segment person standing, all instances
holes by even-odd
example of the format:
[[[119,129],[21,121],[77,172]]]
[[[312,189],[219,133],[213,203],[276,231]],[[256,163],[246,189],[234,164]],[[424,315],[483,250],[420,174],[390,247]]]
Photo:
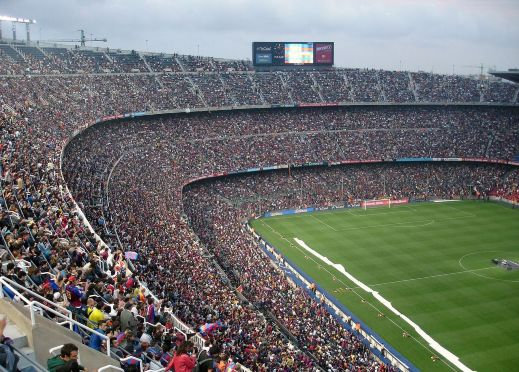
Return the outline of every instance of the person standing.
[[[166,371],[172,371],[172,367],[175,372],[191,372],[196,365],[196,361],[195,357],[191,355],[193,348],[193,343],[189,341],[184,341],[175,352],[175,355],[166,368]]]

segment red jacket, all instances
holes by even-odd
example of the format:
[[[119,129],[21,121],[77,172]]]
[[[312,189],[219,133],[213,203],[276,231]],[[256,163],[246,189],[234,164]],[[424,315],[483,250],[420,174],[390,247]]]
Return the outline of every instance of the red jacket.
[[[183,355],[175,355],[173,359],[171,360],[166,369],[166,371],[170,371],[173,366],[175,372],[191,372],[195,366],[196,364],[196,360],[194,356],[190,356],[186,354],[181,354]]]

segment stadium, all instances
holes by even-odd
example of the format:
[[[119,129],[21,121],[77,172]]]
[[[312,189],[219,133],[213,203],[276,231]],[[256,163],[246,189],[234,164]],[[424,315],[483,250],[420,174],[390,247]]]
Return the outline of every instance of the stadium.
[[[519,90],[517,71],[495,71],[492,75],[466,76],[417,72],[334,67],[334,42],[266,42],[252,43],[252,61],[93,47],[72,45],[4,39],[0,32],[0,102],[2,193],[1,197],[2,263],[0,311],[8,319],[0,321],[5,357],[0,359],[1,370],[47,370],[49,360],[60,362],[74,350],[87,370],[179,370],[322,371],[513,370],[519,361],[519,332],[517,287],[519,283]]]

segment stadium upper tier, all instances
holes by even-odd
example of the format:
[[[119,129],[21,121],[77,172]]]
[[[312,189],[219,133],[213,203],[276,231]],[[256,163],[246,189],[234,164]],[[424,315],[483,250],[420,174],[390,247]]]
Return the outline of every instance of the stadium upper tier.
[[[213,106],[234,106],[239,105],[362,102],[484,102],[517,103],[518,85],[510,83],[451,75],[442,75],[423,72],[411,72],[336,68],[325,71],[300,71],[265,73],[254,73],[249,61],[237,60],[221,60],[212,58],[180,55],[167,55],[100,49],[70,49],[59,47],[26,46],[0,43],[0,75],[51,75],[118,74],[127,73],[137,75],[132,77],[108,76],[68,77],[71,82],[89,80],[94,92],[100,92],[98,86],[107,81],[126,81],[129,87],[121,87],[129,92],[144,93],[143,90],[151,89],[168,98],[151,106],[156,109]]]
[[[43,272],[48,270],[92,278],[100,292],[109,299],[110,285],[125,283],[120,289],[123,294],[133,293],[138,281],[125,287],[129,279],[119,271],[126,266],[123,251],[111,255],[104,244],[96,240],[82,220],[82,210],[114,252],[118,248],[142,253],[136,266],[158,296],[172,301],[176,313],[192,327],[222,319],[225,324],[220,337],[224,350],[255,369],[271,370],[275,366],[309,369],[316,365],[374,370],[380,364],[355,336],[339,327],[318,304],[302,296],[296,315],[287,311],[286,316],[277,306],[271,309],[279,322],[295,334],[301,348],[294,347],[254,308],[242,303],[199,241],[182,214],[182,189],[190,179],[239,169],[280,164],[407,157],[468,157],[508,161],[519,153],[519,116],[517,106],[517,85],[483,82],[466,78],[419,73],[336,69],[324,72],[255,73],[248,71],[228,71],[227,62],[182,56],[148,58],[136,53],[123,56],[105,52],[42,48],[41,54],[5,44],[0,55],[0,70],[23,73],[0,76],[1,170],[2,174],[1,223],[4,247],[13,266],[24,259],[32,265],[27,272],[12,266],[8,275],[53,299],[53,289],[45,285]],[[461,102],[475,105],[365,107],[266,109],[204,112],[104,123],[79,131],[99,118],[136,112],[221,106],[323,104],[341,102]],[[293,319],[320,314],[324,331],[317,329],[305,340]],[[507,174],[500,169],[484,175],[484,181],[504,196],[510,189],[500,183]],[[63,67],[57,74],[43,75],[32,74],[33,65],[48,59]],[[121,73],[170,63],[172,73]],[[112,278],[98,267],[98,261],[106,261],[112,273],[120,273]],[[289,288],[280,272],[274,278],[283,290]],[[89,72],[110,71],[117,60],[120,74]],[[61,151],[73,136],[63,156],[63,170],[60,161]],[[87,73],[72,74],[83,63]],[[159,272],[169,278],[159,283],[155,279]],[[324,346],[331,332],[337,341]],[[489,102],[499,102],[493,107],[480,107]],[[77,210],[67,185],[80,206]],[[341,348],[348,351],[331,358]],[[515,172],[507,183],[517,180]],[[303,353],[310,350],[315,358]]]

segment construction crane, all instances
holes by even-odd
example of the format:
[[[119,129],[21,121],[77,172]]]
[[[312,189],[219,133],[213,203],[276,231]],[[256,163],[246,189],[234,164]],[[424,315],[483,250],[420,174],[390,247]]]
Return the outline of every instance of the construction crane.
[[[86,46],[86,42],[89,41],[94,41],[107,42],[106,38],[101,39],[93,38],[87,39],[85,36],[85,30],[81,29],[77,31],[81,32],[80,33],[80,39],[65,39],[47,40],[44,41],[48,42],[80,42],[81,47],[82,46]]]
[[[469,68],[476,68],[480,70],[480,79],[483,80],[484,76],[483,71],[486,66],[487,68],[490,66],[485,65],[482,63],[478,65],[465,65],[460,67]]]

